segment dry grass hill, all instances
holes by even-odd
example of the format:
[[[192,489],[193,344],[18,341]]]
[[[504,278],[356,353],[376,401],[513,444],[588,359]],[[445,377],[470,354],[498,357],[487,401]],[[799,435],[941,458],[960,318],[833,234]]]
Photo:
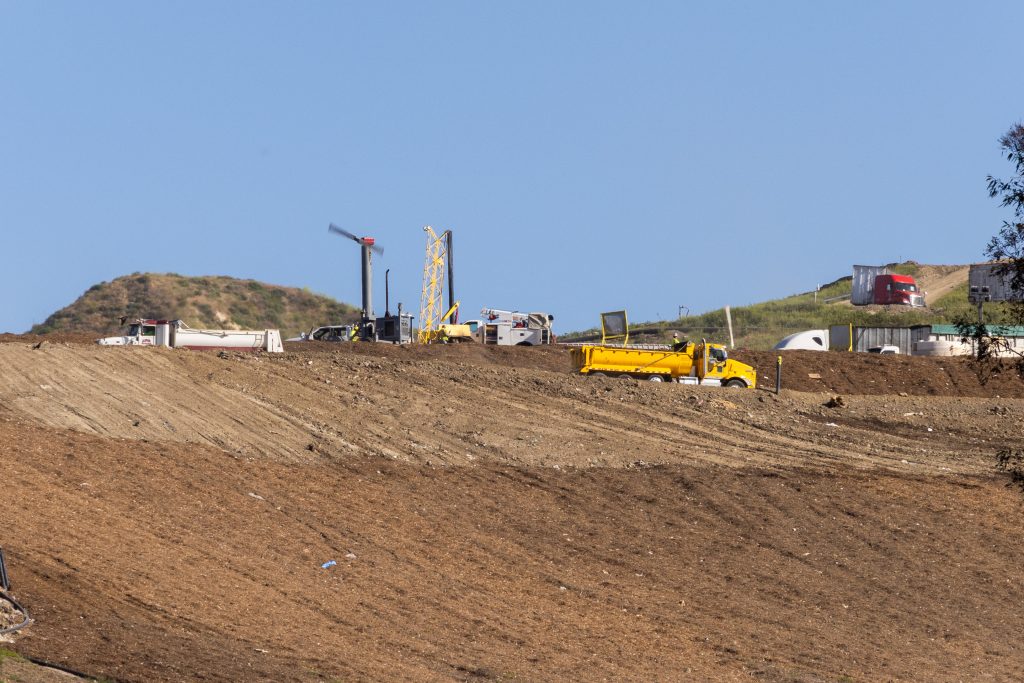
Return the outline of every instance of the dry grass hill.
[[[49,316],[43,323],[32,328],[32,334],[66,332],[113,333],[117,331],[119,317],[181,319],[194,328],[241,329],[279,328],[285,336],[292,336],[318,325],[350,322],[358,316],[357,309],[327,297],[304,290],[221,276],[188,277],[175,274],[136,273],[92,286],[73,303]]]
[[[846,276],[821,286],[819,291],[809,291],[778,299],[731,307],[731,317],[736,348],[768,350],[786,335],[809,329],[827,328],[831,325],[904,326],[923,324],[949,324],[976,317],[976,309],[967,299],[969,265],[931,265],[908,262],[886,264],[891,272],[913,276],[926,296],[927,307],[913,308],[907,306],[851,305],[849,298],[852,288],[852,276]],[[666,342],[674,331],[692,338],[705,338],[723,344],[730,340],[724,308],[665,321],[637,322],[631,325],[631,339],[637,342]],[[994,303],[985,308],[989,323],[1011,323],[1013,318],[1005,305]],[[579,332],[561,331],[563,341],[577,341],[600,339],[600,328]]]

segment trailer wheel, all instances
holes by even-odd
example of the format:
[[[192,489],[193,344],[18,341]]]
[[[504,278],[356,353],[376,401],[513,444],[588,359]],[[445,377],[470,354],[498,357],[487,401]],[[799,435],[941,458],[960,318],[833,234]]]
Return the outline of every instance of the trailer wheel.
[[[726,382],[725,386],[729,388],[746,388],[746,385],[744,381],[739,379],[731,379]]]
[[[648,379],[648,381],[655,382],[663,382],[665,381],[663,376],[659,375],[651,375]]]

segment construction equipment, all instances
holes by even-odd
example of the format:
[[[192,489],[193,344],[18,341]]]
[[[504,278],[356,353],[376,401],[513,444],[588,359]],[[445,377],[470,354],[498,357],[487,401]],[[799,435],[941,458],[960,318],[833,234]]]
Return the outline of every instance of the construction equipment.
[[[412,315],[403,312],[402,303],[398,304],[398,315],[391,315],[389,305],[389,268],[385,272],[385,312],[383,317],[376,318],[376,340],[385,341],[399,344],[410,343],[412,339]]]
[[[627,315],[625,310],[601,313],[601,330],[602,346],[617,339],[621,339],[621,345],[628,345],[629,337],[629,332]]]
[[[454,286],[452,230],[446,230],[439,237],[429,225],[422,228],[426,234],[426,250],[420,308],[420,326],[418,337],[419,343],[428,343],[456,338],[463,339],[462,330],[451,327],[457,326],[459,302],[455,301]],[[445,270],[448,278],[448,307],[444,315],[440,315],[443,300]],[[449,317],[452,323],[444,323]]]
[[[660,382],[668,381],[682,383],[754,389],[756,385],[756,372],[753,367],[729,358],[724,346],[702,341],[688,344],[680,351],[646,349],[626,346],[585,346],[571,348],[571,354],[576,372],[584,375],[634,378]]]
[[[197,350],[222,349],[276,352],[284,352],[279,329],[255,330],[232,330],[192,329],[180,320],[137,319],[131,322],[125,335],[98,339],[96,344],[112,346],[159,346]],[[121,322],[125,324],[126,319],[122,317]]]
[[[330,232],[349,238],[361,246],[361,280],[362,302],[361,316],[358,335],[360,340],[371,341],[375,339],[375,318],[372,305],[372,252],[383,256],[383,249],[375,244],[375,239],[371,237],[358,237],[332,223],[328,226]]]
[[[482,326],[477,330],[477,338],[485,344],[530,346],[552,344],[555,338],[552,329],[553,316],[540,312],[528,313],[488,308],[483,308],[480,313],[484,318]]]

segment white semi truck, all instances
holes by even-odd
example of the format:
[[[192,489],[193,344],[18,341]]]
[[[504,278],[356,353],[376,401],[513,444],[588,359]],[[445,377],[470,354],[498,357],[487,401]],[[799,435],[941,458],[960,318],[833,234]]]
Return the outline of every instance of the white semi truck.
[[[96,344],[111,346],[160,346],[172,348],[199,349],[260,350],[270,352],[284,352],[279,329],[253,330],[230,330],[192,329],[180,320],[137,319],[129,324],[125,335],[98,339]]]

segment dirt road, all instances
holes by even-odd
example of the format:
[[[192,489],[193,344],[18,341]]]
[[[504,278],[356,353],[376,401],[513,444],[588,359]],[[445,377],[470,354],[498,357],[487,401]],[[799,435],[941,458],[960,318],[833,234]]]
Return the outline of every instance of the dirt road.
[[[112,680],[769,680],[1021,680],[1024,658],[1017,635],[1024,627],[1022,496],[993,474],[993,452],[1024,443],[1024,391],[1008,374],[982,387],[959,359],[898,359],[809,353],[786,357],[787,387],[779,397],[765,391],[728,391],[570,376],[564,350],[326,345],[291,347],[281,356],[114,349],[51,341],[40,347],[12,338],[0,344],[0,472],[8,498],[0,522],[15,594],[37,620],[10,648]]]

